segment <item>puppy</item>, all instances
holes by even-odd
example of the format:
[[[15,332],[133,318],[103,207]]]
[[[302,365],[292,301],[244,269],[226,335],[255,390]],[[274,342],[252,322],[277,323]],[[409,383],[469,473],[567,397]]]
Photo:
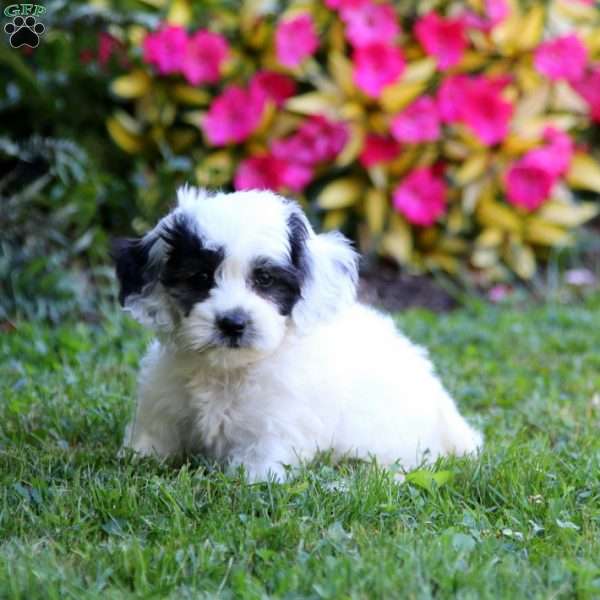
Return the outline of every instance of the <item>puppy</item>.
[[[285,479],[287,466],[312,459],[319,450],[329,450],[334,457],[375,458],[383,466],[398,462],[404,470],[451,453],[460,455],[477,451],[482,442],[481,435],[467,424],[435,374],[425,351],[397,332],[392,319],[356,302],[357,256],[341,233],[315,234],[299,206],[267,190],[212,194],[187,186],[178,191],[178,206],[141,239],[119,241],[114,249],[121,303],[132,316],[155,331],[156,337],[142,362],[136,414],[126,433],[124,446],[142,454],[166,458],[200,453],[231,468],[244,467],[248,480]]]

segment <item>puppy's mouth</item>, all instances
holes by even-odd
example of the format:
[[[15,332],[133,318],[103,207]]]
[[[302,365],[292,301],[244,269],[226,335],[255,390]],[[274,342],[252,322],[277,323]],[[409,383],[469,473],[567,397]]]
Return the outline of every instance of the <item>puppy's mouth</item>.
[[[214,345],[218,347],[233,349],[247,349],[252,348],[252,343],[255,337],[248,332],[244,332],[244,334],[238,335],[217,335],[215,340]]]

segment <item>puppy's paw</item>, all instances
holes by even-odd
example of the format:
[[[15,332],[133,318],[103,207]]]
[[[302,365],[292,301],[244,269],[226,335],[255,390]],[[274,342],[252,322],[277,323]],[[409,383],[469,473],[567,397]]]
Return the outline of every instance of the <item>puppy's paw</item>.
[[[118,454],[118,458],[122,458],[132,451],[138,457],[153,457],[161,460],[176,454],[162,442],[144,431],[133,431],[130,424],[126,431],[123,445]]]

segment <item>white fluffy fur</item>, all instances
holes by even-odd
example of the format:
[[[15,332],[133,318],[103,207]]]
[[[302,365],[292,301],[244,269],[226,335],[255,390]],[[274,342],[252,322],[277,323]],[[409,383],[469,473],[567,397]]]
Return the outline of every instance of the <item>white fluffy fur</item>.
[[[232,467],[244,466],[250,481],[285,477],[285,466],[312,459],[318,450],[330,450],[334,457],[376,458],[383,466],[398,462],[405,469],[450,453],[464,454],[476,451],[482,442],[481,435],[467,424],[436,376],[425,351],[397,332],[392,319],[356,302],[356,256],[345,239],[338,234],[315,235],[310,226],[307,246],[312,273],[290,317],[281,316],[274,305],[247,288],[247,268],[255,256],[285,260],[290,252],[286,221],[297,206],[267,191],[211,195],[187,186],[179,192],[178,207],[147,235],[156,237],[177,212],[189,214],[205,239],[225,249],[226,258],[218,272],[216,284],[207,300],[194,306],[188,317],[181,315],[160,283],[152,283],[125,303],[135,317],[155,328],[157,335],[141,365],[137,411],[126,435],[125,446],[139,453],[167,457],[198,452]],[[252,348],[231,348],[209,345],[216,313],[242,306],[252,317],[257,336]],[[150,262],[159,271],[166,251],[161,239],[153,246]]]

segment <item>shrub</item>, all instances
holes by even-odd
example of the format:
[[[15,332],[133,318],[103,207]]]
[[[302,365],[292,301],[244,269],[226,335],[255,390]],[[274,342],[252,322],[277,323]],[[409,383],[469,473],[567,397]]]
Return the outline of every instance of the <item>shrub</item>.
[[[380,252],[415,270],[442,270],[487,284],[514,276],[529,279],[550,249],[572,243],[574,230],[598,213],[598,204],[588,201],[600,191],[600,167],[589,149],[600,118],[600,11],[585,0],[519,3],[506,0],[420,3],[367,0],[333,0],[288,3],[280,11],[270,11],[272,3],[246,2],[241,9],[220,3],[199,9],[193,3],[179,0],[167,3],[158,26],[150,30],[138,26],[120,29],[119,37],[129,47],[132,69],[112,82],[112,91],[121,104],[106,121],[111,137],[124,151],[162,169],[145,171],[147,190],[159,189],[148,177],[161,179],[160,171],[181,180],[192,173],[198,185],[241,189],[251,187],[269,188],[296,196],[325,228],[340,227],[356,239],[363,250]],[[145,215],[161,207],[155,192]]]
[[[103,118],[114,108],[107,87],[119,60],[107,51],[107,34],[97,34],[116,18],[122,27],[132,22],[136,14],[129,14],[128,19],[99,12],[79,3],[47,2],[46,32],[35,50],[25,47],[15,49],[0,43],[0,131],[0,231],[0,321],[7,316],[44,317],[56,321],[76,309],[90,310],[97,295],[88,288],[94,274],[88,268],[106,260],[106,230],[128,229],[135,212],[129,175],[133,160],[123,160],[106,134]]]

